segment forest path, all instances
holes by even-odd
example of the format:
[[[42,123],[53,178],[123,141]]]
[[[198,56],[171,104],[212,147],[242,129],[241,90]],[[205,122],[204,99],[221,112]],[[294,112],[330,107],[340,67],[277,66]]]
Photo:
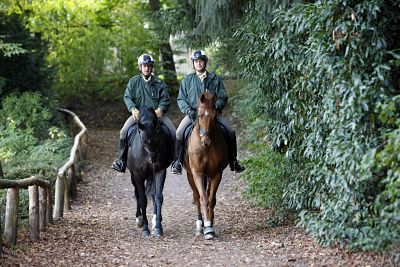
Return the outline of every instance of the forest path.
[[[88,112],[76,112],[88,127],[89,139],[89,151],[83,174],[83,181],[78,184],[78,198],[71,203],[72,209],[65,212],[63,220],[49,225],[46,231],[41,233],[41,240],[35,243],[29,242],[27,233],[23,231],[19,234],[17,247],[6,251],[0,261],[1,266],[17,265],[30,266],[220,266],[390,266],[389,260],[373,253],[350,253],[338,248],[325,248],[320,246],[301,229],[293,226],[273,228],[268,228],[265,223],[270,211],[253,205],[241,196],[245,183],[236,175],[226,168],[217,196],[217,203],[215,211],[215,229],[218,237],[213,240],[205,241],[203,237],[194,237],[196,214],[195,207],[192,203],[192,195],[185,175],[172,175],[168,169],[164,192],[163,218],[164,236],[160,238],[151,237],[146,239],[141,238],[141,229],[137,228],[135,221],[135,208],[134,191],[128,172],[124,174],[113,171],[109,166],[117,156],[117,143],[120,127],[127,113],[120,111],[112,104],[108,110],[103,104],[98,103],[99,107],[92,106]],[[171,110],[170,115],[177,127],[180,117],[178,110]],[[147,214],[151,219],[152,205],[150,201]]]

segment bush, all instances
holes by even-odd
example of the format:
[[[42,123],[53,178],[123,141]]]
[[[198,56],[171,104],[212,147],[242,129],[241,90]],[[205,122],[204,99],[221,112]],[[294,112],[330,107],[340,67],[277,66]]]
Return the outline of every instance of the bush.
[[[38,178],[45,179],[53,183],[56,179],[58,170],[68,159],[73,142],[72,138],[66,136],[65,132],[61,129],[54,126],[50,127],[50,122],[51,114],[44,106],[43,100],[39,94],[26,92],[21,95],[10,95],[3,100],[0,121],[0,160],[2,164],[5,179],[14,180],[27,178],[34,175]],[[27,190],[21,190],[19,209],[21,224],[28,216],[28,195]],[[6,190],[0,190],[0,203],[5,202]]]
[[[376,249],[387,249],[398,244],[400,231],[398,209],[400,202],[398,186],[399,182],[398,157],[400,153],[398,142],[398,125],[393,122],[400,116],[400,106],[398,102],[399,74],[399,40],[400,30],[398,26],[399,1],[359,1],[353,2],[333,0],[293,6],[288,9],[279,9],[272,13],[269,21],[257,11],[249,15],[237,32],[237,36],[245,43],[238,57],[243,66],[242,75],[252,81],[251,89],[260,94],[248,102],[254,111],[248,118],[263,121],[274,151],[285,153],[288,183],[284,190],[284,203],[300,212],[300,223],[322,244],[334,244],[367,250]]]
[[[44,98],[39,93],[31,92],[25,92],[19,95],[13,94],[8,96],[2,100],[2,110],[0,120],[4,126],[1,128],[11,132],[20,130],[37,138],[40,138],[45,136],[49,127],[49,121],[51,117],[49,110],[45,106]]]

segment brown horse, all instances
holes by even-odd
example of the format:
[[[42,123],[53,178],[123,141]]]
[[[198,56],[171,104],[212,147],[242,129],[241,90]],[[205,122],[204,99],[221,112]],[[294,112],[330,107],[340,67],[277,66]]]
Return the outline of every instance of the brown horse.
[[[215,237],[215,233],[213,228],[214,214],[214,208],[216,204],[216,193],[221,180],[223,171],[228,164],[229,160],[227,144],[221,131],[217,123],[216,96],[211,93],[206,91],[200,97],[198,101],[197,119],[188,141],[188,146],[184,164],[187,174],[188,180],[193,192],[193,198],[197,208],[198,216],[196,224],[196,235],[200,235],[202,231],[206,239],[211,239]]]

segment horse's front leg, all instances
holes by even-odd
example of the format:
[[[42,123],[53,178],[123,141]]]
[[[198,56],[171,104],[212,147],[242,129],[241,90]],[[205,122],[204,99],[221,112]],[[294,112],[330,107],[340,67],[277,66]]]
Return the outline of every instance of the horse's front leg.
[[[156,174],[154,178],[154,182],[156,183],[155,187],[154,198],[153,197],[154,203],[154,211],[153,218],[152,223],[153,221],[153,226],[152,235],[156,237],[159,237],[163,235],[163,230],[161,222],[162,222],[162,214],[161,209],[162,211],[163,197],[163,191],[166,175],[166,170],[163,170]]]
[[[209,215],[208,215],[211,221],[211,226],[213,226],[214,220],[214,209],[216,205],[216,194],[222,178],[222,172],[219,172],[212,177],[210,178],[209,187],[208,185],[209,190],[208,194],[209,204]]]
[[[146,215],[147,201],[147,197],[145,193],[144,180],[143,182],[138,184],[137,186],[138,190],[138,194],[140,206],[140,208],[142,212],[143,224],[142,237],[146,238],[147,237],[149,236],[150,232],[148,226],[148,220]]]
[[[137,225],[139,228],[143,227],[143,218],[140,206],[139,198],[138,193],[137,187],[135,187],[135,196],[137,208],[136,209],[136,221]]]
[[[134,194],[136,202],[136,216],[135,214],[137,226],[140,228],[143,227],[143,221],[142,212],[140,206],[139,198],[138,187],[135,181],[133,173],[131,171],[131,182],[134,188]]]
[[[205,239],[211,239],[215,237],[214,231],[212,227],[212,222],[210,217],[208,216],[210,215],[209,208],[209,201],[207,195],[206,188],[205,188],[203,179],[207,179],[198,174],[194,174],[193,176],[194,182],[198,191],[200,198],[200,202],[202,214],[204,222],[204,226],[203,233],[205,237]]]
[[[191,172],[192,171],[187,171],[187,175],[188,181],[193,193],[193,201],[196,206],[197,210],[197,217],[196,224],[195,235],[198,236],[203,233],[203,218],[201,213],[200,196],[198,191],[194,182],[193,176]]]

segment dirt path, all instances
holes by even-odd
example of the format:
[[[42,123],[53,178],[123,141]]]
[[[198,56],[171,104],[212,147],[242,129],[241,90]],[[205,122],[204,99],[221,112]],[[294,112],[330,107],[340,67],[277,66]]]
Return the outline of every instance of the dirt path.
[[[116,155],[115,141],[118,131],[89,129],[91,146],[90,155],[87,161],[83,182],[79,184],[79,196],[72,204],[72,210],[65,213],[63,220],[48,227],[47,231],[42,233],[41,241],[33,244],[27,240],[26,233],[19,237],[19,244],[16,250],[6,252],[5,257],[1,258],[0,265],[49,266],[86,266],[90,265],[103,266],[382,266],[391,264],[375,254],[350,254],[335,248],[320,248],[303,230],[291,227],[269,229],[265,227],[264,221],[269,211],[252,206],[241,197],[240,191],[244,183],[226,169],[220,188],[216,210],[215,227],[218,237],[210,242],[193,236],[196,217],[191,194],[185,175],[179,176],[168,173],[164,194],[163,218],[164,236],[160,238],[141,239],[141,230],[136,227],[134,215],[135,207],[132,185],[128,174],[118,174],[108,167]]]

